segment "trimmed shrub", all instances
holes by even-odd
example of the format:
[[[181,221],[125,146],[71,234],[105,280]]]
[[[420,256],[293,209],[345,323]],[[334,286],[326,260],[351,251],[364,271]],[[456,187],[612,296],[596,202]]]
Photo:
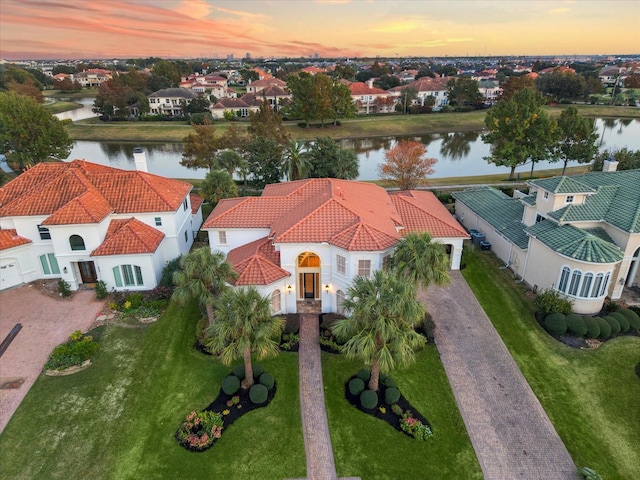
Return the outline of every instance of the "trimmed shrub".
[[[72,293],[71,288],[69,283],[62,279],[58,279],[58,291],[61,296],[67,298],[65,297],[70,297]]]
[[[618,322],[620,326],[620,333],[625,333],[629,330],[630,326],[629,322],[625,315],[624,315],[619,311],[613,313],[611,313],[610,316],[616,319]]]
[[[264,373],[264,369],[262,366],[258,365],[253,365],[252,368],[254,379],[259,379],[262,374]]]
[[[390,387],[385,390],[385,402],[390,405],[394,404],[398,401],[400,397],[400,393],[398,389],[393,387]]]
[[[384,384],[384,383],[389,376],[385,373],[380,371],[379,378],[380,383]]]
[[[630,329],[639,330],[640,328],[640,316],[634,311],[630,309],[622,309],[618,312],[625,316],[629,323]]]
[[[397,384],[396,383],[391,377],[387,376],[382,380],[382,384],[387,387],[396,388],[397,388]]]
[[[543,317],[551,313],[556,312],[562,313],[566,315],[571,313],[572,305],[570,301],[565,298],[562,294],[555,290],[547,289],[539,293],[534,301],[534,304]]]
[[[244,365],[243,364],[236,366],[233,370],[233,374],[241,380],[243,380],[245,377],[245,372]]]
[[[599,338],[606,338],[610,336],[611,334],[611,325],[608,320],[607,320],[603,317],[595,317],[595,318],[598,323],[598,324],[600,331]],[[616,321],[616,326],[617,324],[619,328],[619,326]],[[615,321],[615,319],[612,320]]]
[[[364,390],[365,386],[365,382],[360,378],[357,378],[357,377],[350,380],[348,386],[350,393],[355,396],[360,395]]]
[[[222,389],[225,394],[229,395],[233,395],[239,390],[240,386],[240,380],[237,376],[233,375],[229,375],[223,379],[222,384]]]
[[[601,318],[607,323],[610,328],[610,330],[609,335],[604,335],[604,336],[615,335],[619,333],[620,333],[621,329],[620,325],[616,318],[610,315]],[[601,338],[603,335],[602,326],[601,327]]]
[[[81,331],[77,330],[72,333],[67,342],[59,345],[54,349],[44,367],[45,369],[65,369],[75,365],[80,365],[86,360],[90,359],[97,350],[99,346],[90,335],[84,335]]]
[[[376,392],[372,390],[364,390],[360,396],[360,402],[363,408],[368,409],[373,409],[377,406],[378,402],[378,396]]]
[[[252,403],[256,404],[260,404],[265,403],[268,397],[268,390],[266,386],[261,384],[254,384],[249,391],[249,396]]]
[[[103,280],[99,280],[96,284],[95,288],[96,298],[98,300],[102,300],[106,299],[108,295],[108,291],[106,285],[106,284]]]
[[[272,375],[266,372],[261,374],[259,378],[259,383],[263,385],[269,389],[273,388],[275,381]]]
[[[584,316],[583,318],[587,329],[586,338],[595,338],[599,337],[600,333],[600,329],[599,324],[594,317],[590,316]]]
[[[361,379],[365,382],[368,382],[370,378],[370,371],[365,369],[362,369],[357,372],[356,376]]]
[[[143,297],[141,293],[133,293],[129,295],[128,295],[126,299],[125,303],[127,302],[131,303],[129,308],[133,309],[137,309],[138,308],[142,305],[143,301]]]
[[[572,333],[572,334],[580,337],[584,336],[587,332],[587,328],[584,321],[583,317],[579,315],[575,314],[571,314],[566,316],[566,320],[568,332]]]
[[[555,336],[561,335],[565,333],[567,329],[567,324],[565,315],[563,313],[555,312],[546,316],[544,322],[544,327],[547,331],[549,333]]]

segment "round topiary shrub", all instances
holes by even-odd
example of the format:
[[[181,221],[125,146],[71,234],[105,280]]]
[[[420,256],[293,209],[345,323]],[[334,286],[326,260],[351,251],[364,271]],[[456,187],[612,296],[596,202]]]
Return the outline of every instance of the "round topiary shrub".
[[[376,392],[372,390],[364,390],[360,396],[360,402],[363,408],[371,410],[377,406],[378,402],[378,396]]]
[[[583,318],[587,329],[586,338],[597,338],[600,334],[600,330],[599,325],[595,318],[590,316],[584,316]]]
[[[619,313],[625,316],[629,322],[630,326],[630,329],[636,330],[640,330],[640,316],[632,310],[626,308],[620,310]]]
[[[264,369],[262,366],[258,365],[253,365],[252,368],[254,379],[259,379],[262,374],[264,373]]]
[[[236,375],[231,375],[224,378],[222,382],[222,389],[225,394],[229,395],[233,395],[239,390],[241,381]]]
[[[249,398],[253,404],[260,404],[265,403],[268,397],[268,390],[266,386],[261,384],[254,384],[249,391]]]
[[[395,403],[399,400],[400,396],[400,393],[398,389],[394,387],[388,387],[385,391],[385,403],[391,405]]]
[[[558,336],[563,334],[566,332],[567,328],[566,318],[564,314],[556,312],[546,315],[544,322],[544,327],[550,335]]]
[[[584,319],[582,316],[575,314],[571,314],[566,316],[566,320],[568,332],[576,336],[580,337],[584,336],[587,332],[587,328],[585,324]]]
[[[355,396],[360,395],[364,390],[365,386],[365,382],[360,378],[357,378],[357,377],[350,380],[348,386],[350,393]]]
[[[602,326],[599,328],[601,328],[601,332],[600,336],[603,337],[620,333],[620,325],[617,320],[617,319],[610,315],[601,318],[607,323],[610,328],[610,331],[608,335],[604,335],[602,330]]]
[[[603,317],[595,317],[599,327],[600,331],[599,338],[606,338],[610,336],[611,334],[611,325],[608,320],[607,320]],[[619,329],[619,326],[615,320],[616,319],[612,319],[618,327]]]
[[[396,383],[391,377],[387,376],[384,380],[382,380],[383,385],[387,387],[397,388],[397,384]]]
[[[260,375],[259,379],[259,383],[263,385],[269,389],[273,388],[275,381],[272,375],[266,372]]]
[[[241,380],[243,380],[245,377],[245,370],[244,365],[237,365],[233,370],[233,374],[239,378]]]
[[[626,316],[624,315],[619,311],[610,314],[611,317],[615,318],[618,322],[620,326],[620,333],[625,333],[630,329],[630,325],[628,320]]]
[[[362,369],[357,372],[356,376],[361,379],[365,382],[368,382],[370,378],[370,371],[366,369]]]
[[[379,380],[383,385],[384,383],[388,377],[388,375],[386,373],[382,372],[380,372],[379,376]]]

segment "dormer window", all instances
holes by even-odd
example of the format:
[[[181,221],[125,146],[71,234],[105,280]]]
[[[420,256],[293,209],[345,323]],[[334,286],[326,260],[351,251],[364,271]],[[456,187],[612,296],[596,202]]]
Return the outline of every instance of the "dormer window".
[[[568,195],[565,200],[565,203],[573,203],[574,201],[574,196],[572,195]]]
[[[543,197],[546,201],[548,199],[549,195],[550,194],[546,191],[544,191],[543,193]]]

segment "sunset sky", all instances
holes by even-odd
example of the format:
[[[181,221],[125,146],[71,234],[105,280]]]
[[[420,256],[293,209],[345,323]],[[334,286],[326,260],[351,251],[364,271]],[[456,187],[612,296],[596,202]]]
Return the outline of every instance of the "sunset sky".
[[[374,0],[20,0],[0,0],[0,57],[12,60],[66,58],[131,58],[155,56],[169,58],[224,57],[231,53],[237,58],[249,53],[254,57],[297,57],[317,54],[322,57],[403,56],[576,55],[640,53],[640,0],[505,0],[483,1],[457,0],[442,1],[420,0],[390,1]]]

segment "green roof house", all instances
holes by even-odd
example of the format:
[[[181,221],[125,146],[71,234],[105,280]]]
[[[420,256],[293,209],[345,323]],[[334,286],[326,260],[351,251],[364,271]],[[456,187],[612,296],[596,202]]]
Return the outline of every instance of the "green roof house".
[[[581,175],[552,177],[528,182],[531,191],[526,195],[517,191],[513,198],[495,189],[487,187],[470,189],[454,194],[458,218],[466,228],[478,230],[491,245],[496,255],[526,283],[535,290],[553,288],[566,295],[572,301],[575,313],[591,314],[602,309],[605,297],[620,299],[625,288],[636,288],[640,282],[640,170],[585,173]]]

